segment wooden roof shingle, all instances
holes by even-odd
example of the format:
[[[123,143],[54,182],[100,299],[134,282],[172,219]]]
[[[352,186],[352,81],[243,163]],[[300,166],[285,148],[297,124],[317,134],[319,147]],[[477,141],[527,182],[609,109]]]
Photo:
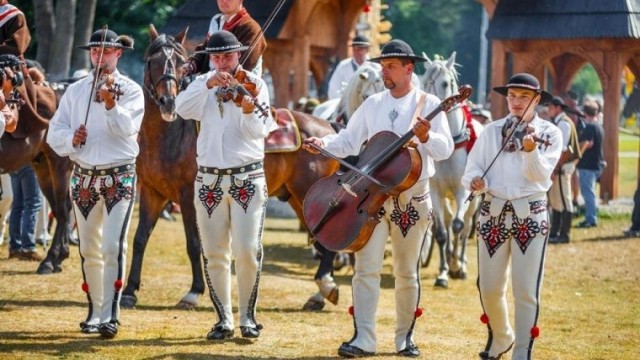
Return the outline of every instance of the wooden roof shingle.
[[[488,38],[496,40],[521,39],[534,39],[623,38],[640,39],[640,0],[539,0],[533,1],[511,0],[500,0],[491,19],[487,33]]]

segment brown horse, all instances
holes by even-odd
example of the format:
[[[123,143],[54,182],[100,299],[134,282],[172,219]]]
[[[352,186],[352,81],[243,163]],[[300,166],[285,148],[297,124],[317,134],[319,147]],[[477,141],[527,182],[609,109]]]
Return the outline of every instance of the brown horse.
[[[191,262],[193,281],[190,291],[180,300],[179,307],[189,308],[197,305],[198,295],[205,291],[201,263],[201,251],[195,216],[193,185],[197,170],[196,161],[196,149],[197,135],[194,121],[176,118],[174,101],[182,81],[180,67],[188,59],[183,44],[187,29],[174,37],[158,33],[152,24],[149,31],[151,43],[146,52],[146,64],[144,76],[145,100],[145,113],[139,138],[140,152],[137,163],[137,170],[141,185],[140,221],[134,239],[133,253],[127,285],[123,293],[121,306],[133,307],[137,300],[135,293],[139,288],[144,251],[152,230],[163,208],[169,200],[178,202],[181,206],[186,236],[188,256]],[[317,180],[334,172],[337,168],[337,163],[299,149],[294,152],[265,154],[265,170],[269,195],[287,199],[302,220],[302,202],[309,187]],[[335,132],[326,121],[302,113],[292,112],[303,137],[325,135]]]
[[[52,243],[45,258],[40,264],[37,270],[37,274],[49,274],[62,271],[61,264],[69,255],[69,238],[68,227],[71,204],[69,196],[69,182],[72,163],[67,157],[60,157],[46,144],[45,139],[49,120],[53,115],[57,106],[55,93],[51,88],[35,80],[37,72],[32,72],[34,78],[25,72],[24,85],[16,88],[22,103],[18,115],[18,124],[16,130],[11,134],[5,133],[0,140],[0,172],[12,172],[29,163],[33,166],[41,189],[50,205],[57,223]]]

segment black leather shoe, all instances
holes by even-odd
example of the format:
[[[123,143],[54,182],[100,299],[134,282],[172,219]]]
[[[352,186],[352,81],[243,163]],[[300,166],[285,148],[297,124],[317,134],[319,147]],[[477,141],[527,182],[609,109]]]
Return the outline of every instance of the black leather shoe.
[[[99,325],[98,330],[102,337],[107,339],[111,339],[115,337],[117,335],[118,331],[118,321],[116,320],[117,321],[112,321],[103,323]]]
[[[411,343],[409,343],[404,349],[398,352],[399,357],[400,356],[409,357],[418,357],[420,356],[420,352],[418,348],[415,344]]]
[[[560,236],[549,238],[548,243],[551,244],[565,244],[570,242],[569,237],[565,235],[565,236],[560,235]]]
[[[242,337],[245,338],[258,338],[260,335],[260,331],[263,328],[261,324],[259,324],[255,327],[245,326],[241,326],[240,328]]]
[[[212,329],[207,335],[207,339],[210,340],[222,340],[233,337],[234,333],[234,330],[225,328],[221,325],[216,324]]]
[[[354,358],[372,356],[374,355],[374,353],[365,351],[357,347],[345,342],[339,347],[338,351],[338,355],[344,357],[350,358]]]
[[[91,324],[86,324],[85,322],[81,322],[80,324],[81,332],[87,334],[94,334],[99,332],[99,326],[98,324],[94,324],[90,325]]]
[[[496,356],[490,357],[488,351],[484,351],[479,353],[480,359],[485,360],[500,360],[502,356],[503,355],[510,351],[513,346],[513,342],[506,350]]]

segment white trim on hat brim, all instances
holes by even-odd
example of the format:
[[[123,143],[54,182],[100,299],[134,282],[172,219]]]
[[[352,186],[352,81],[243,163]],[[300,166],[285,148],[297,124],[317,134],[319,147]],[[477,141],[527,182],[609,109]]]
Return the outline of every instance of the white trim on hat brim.
[[[218,47],[212,48],[206,48],[202,50],[194,52],[196,53],[194,54],[211,54],[220,53],[239,52],[247,50],[249,48],[248,46],[236,45],[231,45],[229,46]]]

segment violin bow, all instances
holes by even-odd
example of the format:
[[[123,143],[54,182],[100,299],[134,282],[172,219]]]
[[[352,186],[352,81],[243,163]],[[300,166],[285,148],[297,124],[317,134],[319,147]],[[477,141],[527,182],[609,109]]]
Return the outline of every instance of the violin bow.
[[[103,33],[101,39],[101,49],[95,71],[94,78],[92,85],[91,91],[89,95],[89,101],[87,107],[84,121],[84,125],[86,126],[88,119],[90,108],[92,102],[93,94],[96,89],[97,84],[99,77],[100,68],[102,64],[103,53],[104,53],[106,37],[108,29],[107,25],[102,26]]]
[[[521,117],[515,116],[519,120],[514,127],[514,130],[510,132],[506,139],[503,142],[502,146],[496,154],[487,168],[480,177],[484,179],[489,170],[490,170],[499,156],[504,150],[509,142],[516,132],[517,127],[523,122],[525,116]],[[464,202],[471,202],[475,197],[474,191],[471,191],[468,197]],[[525,110],[522,114],[526,114],[535,99],[535,97],[530,100],[530,101]],[[541,96],[540,94],[535,96]]]
[[[250,55],[257,45],[257,43],[262,35],[265,33],[266,29],[270,26],[273,21],[275,17],[280,11],[286,1],[287,0],[279,0],[278,2],[270,14],[265,22],[264,26],[261,26],[260,32],[254,38],[250,44],[249,48],[245,54],[243,59],[239,65],[244,66]]]

